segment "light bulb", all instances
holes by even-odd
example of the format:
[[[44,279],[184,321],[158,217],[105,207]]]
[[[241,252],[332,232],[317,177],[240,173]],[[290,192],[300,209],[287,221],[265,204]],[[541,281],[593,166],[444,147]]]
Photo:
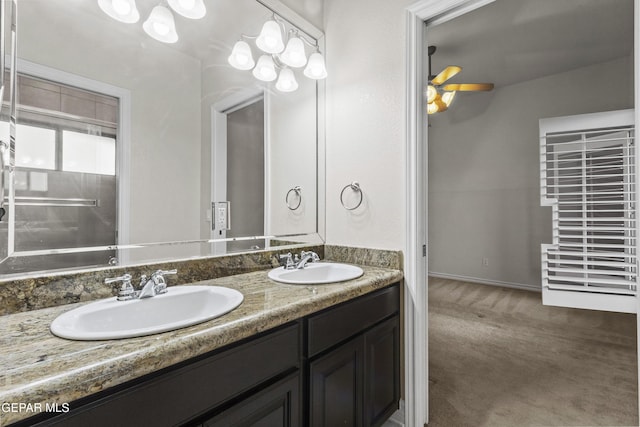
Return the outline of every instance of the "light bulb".
[[[253,76],[262,81],[268,82],[272,81],[276,79],[277,75],[272,57],[269,55],[262,55],[258,60],[256,67],[253,70]]]
[[[442,100],[448,108],[450,106],[454,98],[456,93],[455,91],[450,91],[452,92],[444,92],[442,96]]]
[[[288,68],[285,68],[281,70],[280,74],[276,83],[276,89],[282,92],[291,92],[297,90],[298,84],[295,78],[294,74],[292,70]]]
[[[282,62],[291,67],[295,67],[296,68],[304,66],[307,62],[303,41],[297,37],[292,37],[288,42],[286,47],[284,51],[281,55]]]
[[[164,36],[169,33],[170,29],[168,25],[166,23],[162,22],[154,22],[152,23],[154,31],[163,36]]]
[[[112,18],[125,23],[133,23],[138,22],[140,16],[135,4],[135,0],[98,0],[98,5],[102,11]]]
[[[113,0],[112,2],[112,6],[115,12],[119,14],[120,15],[126,15],[130,13],[131,11],[131,7],[130,3],[126,0]]]
[[[241,70],[248,70],[254,67],[255,63],[253,59],[251,50],[248,44],[240,39],[234,46],[230,56],[228,58],[228,62],[235,68]]]
[[[256,44],[258,48],[267,53],[275,54],[283,51],[284,45],[282,38],[282,34],[280,26],[274,20],[268,20],[264,25],[259,35],[256,40]]]
[[[448,107],[446,103],[443,100],[440,94],[437,94],[435,98],[431,104],[430,102],[427,106],[427,110],[428,114],[432,114],[440,112],[446,111]]]
[[[432,103],[435,99],[438,93],[436,88],[434,86],[430,85],[428,85],[427,88],[427,101],[428,103]]]
[[[175,24],[173,15],[169,9],[160,5],[153,8],[147,20],[143,24],[143,29],[148,35],[157,40],[166,43],[175,43],[179,39],[175,28]]]
[[[320,53],[316,52],[310,56],[308,61],[307,66],[304,71],[304,75],[312,79],[323,79],[327,77],[327,73],[323,56]]]
[[[194,19],[200,19],[206,15],[206,8],[202,0],[168,0],[169,6],[177,13],[187,18]]]

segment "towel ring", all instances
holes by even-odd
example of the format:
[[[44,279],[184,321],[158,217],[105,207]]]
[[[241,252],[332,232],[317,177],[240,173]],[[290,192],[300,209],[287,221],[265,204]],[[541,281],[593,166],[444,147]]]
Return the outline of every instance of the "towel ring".
[[[363,195],[362,190],[359,183],[357,181],[353,181],[353,182],[345,186],[342,190],[340,194],[340,200],[343,207],[348,210],[354,210],[356,209],[362,204],[363,200]],[[349,207],[345,204],[344,197],[345,190],[347,190],[347,188],[351,188],[354,192],[358,192],[360,196],[360,198],[357,204],[353,207]]]
[[[286,204],[289,210],[296,210],[300,207],[302,199],[301,192],[301,188],[300,186],[296,186],[292,188],[287,192],[285,199]],[[298,203],[294,206],[289,202],[289,198],[292,192],[293,192],[297,195],[298,199]]]

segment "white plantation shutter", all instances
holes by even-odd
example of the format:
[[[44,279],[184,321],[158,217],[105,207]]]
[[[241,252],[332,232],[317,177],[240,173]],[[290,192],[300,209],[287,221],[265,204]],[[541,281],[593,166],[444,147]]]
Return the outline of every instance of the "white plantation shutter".
[[[553,243],[542,245],[542,270],[543,304],[627,312],[636,312],[637,269],[636,230],[635,148],[632,110],[619,111],[540,120],[541,153],[541,204],[552,207],[552,223]]]

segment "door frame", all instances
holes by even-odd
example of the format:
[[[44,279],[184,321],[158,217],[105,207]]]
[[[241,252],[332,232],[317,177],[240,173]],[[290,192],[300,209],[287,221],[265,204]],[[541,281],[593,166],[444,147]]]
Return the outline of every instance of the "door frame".
[[[122,247],[130,244],[130,193],[131,177],[130,173],[131,153],[132,105],[132,96],[130,90],[40,64],[17,58],[16,63],[16,72],[28,75],[111,96],[119,99],[116,156],[117,219],[116,224],[117,233],[116,244],[118,248],[116,257],[120,266],[127,262],[128,256],[128,251]]]
[[[406,89],[406,143],[405,147],[406,229],[405,255],[404,259],[405,295],[405,426],[420,426],[428,424],[428,268],[427,246],[428,228],[427,183],[428,149],[428,121],[426,111],[426,95],[423,89],[426,85],[426,59],[424,53],[427,44],[425,26],[425,22],[429,20],[433,23],[442,23],[490,3],[495,0],[420,0],[405,9],[406,28],[406,51],[405,55]]]
[[[226,192],[227,146],[227,115],[251,104],[262,101],[264,105],[264,133],[263,137],[264,149],[264,219],[263,228],[265,236],[269,235],[269,227],[271,223],[270,212],[270,167],[269,163],[270,151],[269,104],[270,106],[269,92],[261,87],[249,87],[237,92],[222,99],[211,106],[211,203],[219,201],[225,201],[227,196]],[[213,254],[226,254],[226,230],[221,235],[213,230],[214,213],[210,204],[207,209],[211,214],[210,240],[224,240],[212,243]]]
[[[407,116],[406,129],[406,239],[404,269],[407,292],[405,292],[406,370],[405,398],[407,412],[405,418],[406,425],[419,426],[428,423],[428,343],[426,331],[428,326],[427,261],[423,247],[427,249],[427,171],[428,121],[425,105],[425,95],[422,89],[425,85],[425,66],[424,49],[427,45],[425,26],[427,20],[432,24],[441,23],[490,3],[495,0],[420,0],[406,8],[406,52],[405,56]],[[640,102],[640,0],[634,0],[634,120],[636,129],[640,129],[640,113],[638,109]],[[636,295],[638,309],[636,314],[638,345],[638,382],[640,390],[640,291]],[[636,198],[640,190],[640,174],[636,174]],[[636,221],[636,235],[640,237],[640,221]],[[640,164],[640,152],[636,151],[636,164]],[[637,398],[640,417],[640,391]],[[640,276],[638,278],[638,289],[640,289]]]

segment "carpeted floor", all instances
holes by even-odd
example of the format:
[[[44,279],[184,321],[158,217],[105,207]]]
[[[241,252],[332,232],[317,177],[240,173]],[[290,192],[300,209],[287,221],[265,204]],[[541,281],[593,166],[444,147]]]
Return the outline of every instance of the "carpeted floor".
[[[429,369],[430,427],[499,426],[638,426],[636,331],[636,315],[542,306],[539,293],[433,278],[429,279]]]

